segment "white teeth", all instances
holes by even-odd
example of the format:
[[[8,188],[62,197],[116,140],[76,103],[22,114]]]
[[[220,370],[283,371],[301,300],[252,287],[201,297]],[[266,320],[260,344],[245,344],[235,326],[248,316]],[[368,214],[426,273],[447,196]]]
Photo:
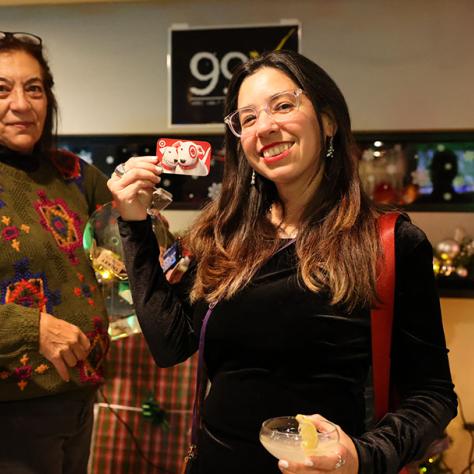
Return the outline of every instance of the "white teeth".
[[[266,149],[262,152],[263,157],[269,157],[277,155],[291,148],[292,144],[290,143],[282,143],[284,144],[279,144],[272,147]]]

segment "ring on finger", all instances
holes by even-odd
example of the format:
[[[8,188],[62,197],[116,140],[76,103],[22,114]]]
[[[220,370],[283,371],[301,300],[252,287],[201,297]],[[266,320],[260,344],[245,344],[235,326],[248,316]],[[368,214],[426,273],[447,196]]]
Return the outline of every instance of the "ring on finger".
[[[114,170],[114,172],[120,179],[127,171],[125,167],[124,163],[119,163]]]
[[[343,466],[344,465],[346,461],[345,460],[340,453],[338,455],[337,453],[338,459],[334,467],[334,470],[336,470]]]

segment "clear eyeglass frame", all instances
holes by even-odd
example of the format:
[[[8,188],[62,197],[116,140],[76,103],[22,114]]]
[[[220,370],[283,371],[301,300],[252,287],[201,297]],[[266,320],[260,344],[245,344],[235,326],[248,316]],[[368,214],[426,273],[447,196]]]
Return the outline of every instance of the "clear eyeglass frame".
[[[42,39],[38,36],[31,33],[21,32],[10,32],[0,31],[0,41],[12,39],[16,40],[23,43],[30,44],[38,46],[42,46]]]
[[[234,135],[239,138],[242,136],[243,132],[239,117],[245,112],[253,112],[257,118],[263,109],[269,117],[278,122],[275,116],[280,114],[272,110],[271,105],[273,103],[277,103],[279,99],[285,96],[293,97],[294,103],[292,103],[293,109],[281,112],[282,116],[292,112],[298,110],[301,103],[301,95],[305,92],[300,88],[293,90],[286,90],[273,95],[269,98],[264,107],[258,109],[254,106],[248,106],[240,108],[229,114],[224,119],[224,121]]]

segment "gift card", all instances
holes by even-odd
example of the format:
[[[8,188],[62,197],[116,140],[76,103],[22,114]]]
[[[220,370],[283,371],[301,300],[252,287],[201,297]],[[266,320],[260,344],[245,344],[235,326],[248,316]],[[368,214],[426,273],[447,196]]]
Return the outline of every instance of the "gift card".
[[[211,149],[210,143],[203,141],[193,141],[180,139],[160,138],[157,142],[156,153],[164,173],[169,173],[183,175],[205,176],[209,174],[210,169]]]

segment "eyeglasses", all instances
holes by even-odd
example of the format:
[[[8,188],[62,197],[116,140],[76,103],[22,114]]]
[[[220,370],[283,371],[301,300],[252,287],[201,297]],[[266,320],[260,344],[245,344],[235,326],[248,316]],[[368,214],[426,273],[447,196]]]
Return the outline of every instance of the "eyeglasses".
[[[30,44],[38,46],[42,46],[42,40],[40,37],[30,33],[20,32],[6,32],[0,31],[0,41],[9,40],[15,40],[23,43]]]
[[[254,106],[249,106],[238,109],[225,117],[224,121],[228,126],[233,134],[239,138],[245,134],[250,133],[256,123],[262,109],[276,122],[286,119],[299,108],[301,101],[301,97],[303,90],[299,88],[293,91],[284,91],[271,96],[263,108],[259,110]]]

